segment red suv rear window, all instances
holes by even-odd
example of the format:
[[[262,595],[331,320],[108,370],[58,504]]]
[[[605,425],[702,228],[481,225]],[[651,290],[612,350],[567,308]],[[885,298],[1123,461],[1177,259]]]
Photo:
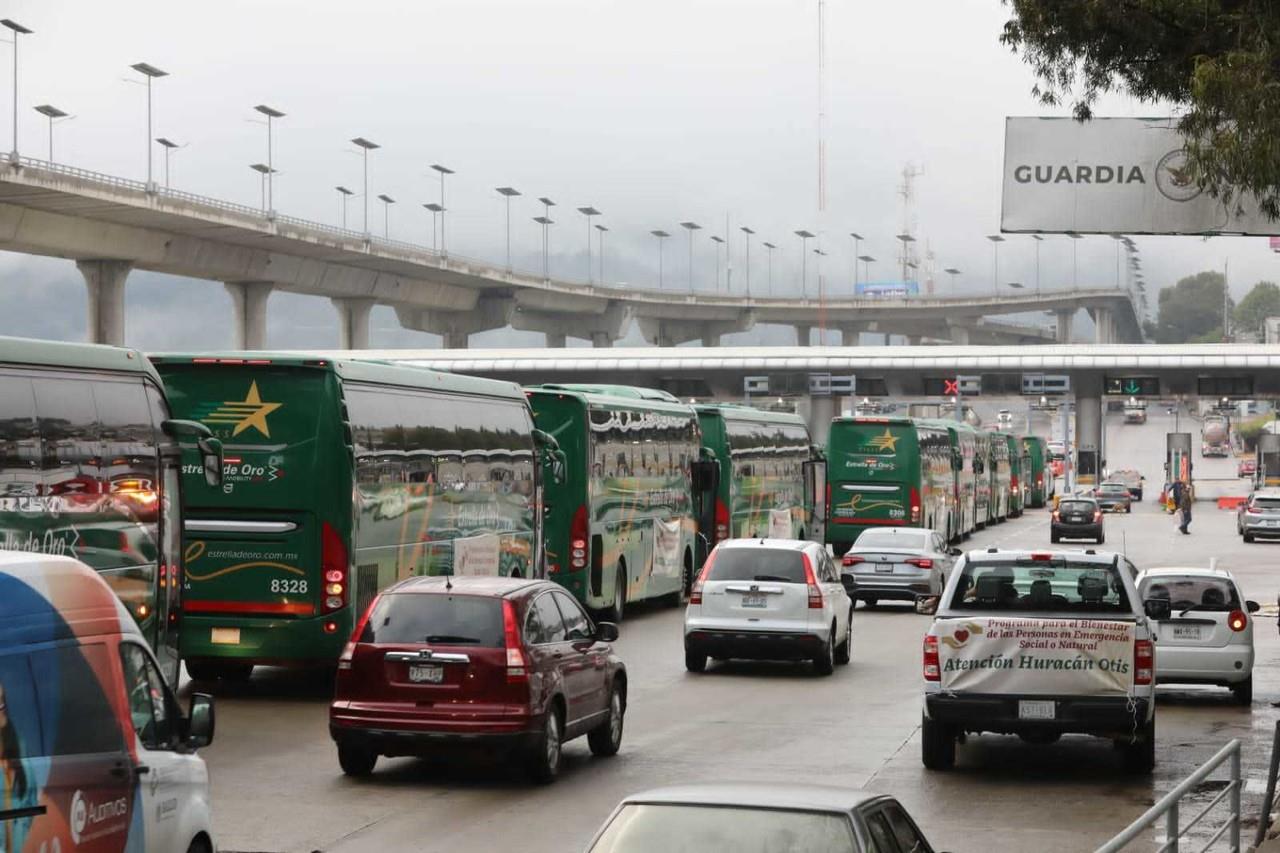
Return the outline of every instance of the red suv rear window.
[[[360,643],[467,645],[499,648],[504,645],[504,628],[501,599],[489,597],[430,593],[393,593],[380,597],[359,639]]]

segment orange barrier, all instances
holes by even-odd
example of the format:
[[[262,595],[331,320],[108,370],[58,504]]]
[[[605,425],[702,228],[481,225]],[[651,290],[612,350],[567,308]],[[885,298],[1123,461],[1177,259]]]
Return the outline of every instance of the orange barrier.
[[[1230,510],[1236,510],[1248,501],[1247,497],[1220,497],[1217,503],[1219,509]]]

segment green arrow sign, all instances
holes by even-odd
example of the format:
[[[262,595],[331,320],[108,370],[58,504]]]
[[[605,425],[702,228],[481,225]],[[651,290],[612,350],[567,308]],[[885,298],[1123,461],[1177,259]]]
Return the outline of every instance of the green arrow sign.
[[[1140,389],[1139,384],[1133,380],[1128,380],[1124,385],[1124,393],[1133,395],[1138,393]]]

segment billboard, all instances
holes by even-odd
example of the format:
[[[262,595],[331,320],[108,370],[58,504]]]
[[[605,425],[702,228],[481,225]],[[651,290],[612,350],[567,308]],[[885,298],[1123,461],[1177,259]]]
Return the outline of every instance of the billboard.
[[[1006,232],[1072,232],[1086,234],[1200,234],[1219,233],[1280,235],[1280,223],[1267,219],[1248,198],[1228,206],[1204,192],[1187,175],[1183,141],[1172,118],[1098,118],[1082,123],[1070,118],[1007,117],[1006,130],[1001,229]]]
[[[860,282],[855,285],[855,296],[869,298],[905,298],[919,295],[919,283],[915,281],[897,281],[895,282]]]

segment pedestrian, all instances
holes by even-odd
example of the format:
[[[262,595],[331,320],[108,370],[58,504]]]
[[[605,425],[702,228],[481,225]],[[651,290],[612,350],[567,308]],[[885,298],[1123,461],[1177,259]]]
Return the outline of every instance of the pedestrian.
[[[1191,490],[1188,485],[1184,485],[1180,492],[1179,502],[1178,507],[1181,514],[1180,521],[1180,531],[1184,534],[1190,534],[1188,529],[1192,516],[1192,499]]]

